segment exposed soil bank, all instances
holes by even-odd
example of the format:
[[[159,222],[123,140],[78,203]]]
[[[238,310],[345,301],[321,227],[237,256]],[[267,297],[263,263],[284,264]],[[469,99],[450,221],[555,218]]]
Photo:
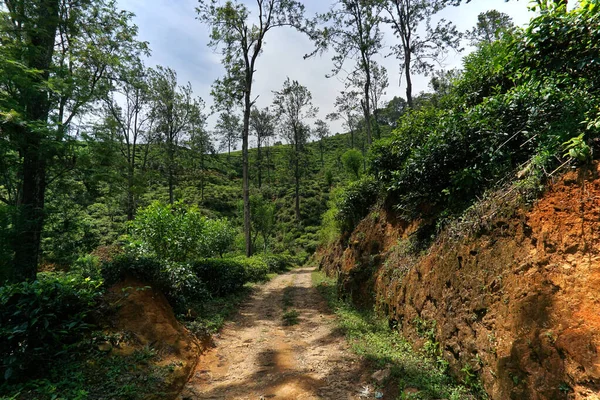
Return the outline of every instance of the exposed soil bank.
[[[126,338],[110,351],[117,355],[127,355],[144,348],[150,348],[157,352],[157,361],[152,362],[154,366],[164,368],[165,372],[164,381],[161,388],[164,394],[157,394],[156,399],[172,398],[176,397],[183,387],[197,364],[198,358],[203,347],[187,329],[178,322],[169,303],[163,294],[139,282],[132,280],[127,280],[111,287],[107,296],[107,300],[112,306],[117,308],[116,314],[112,322],[111,330],[122,335]]]
[[[454,374],[463,378],[475,371],[492,399],[600,399],[600,381],[600,183],[597,163],[583,181],[583,171],[572,171],[552,185],[530,211],[513,211],[509,217],[480,215],[486,221],[469,235],[443,234],[424,256],[406,256],[407,236],[415,230],[382,211],[372,213],[360,223],[345,246],[340,243],[320,251],[318,258],[321,268],[331,275],[338,274],[344,292],[360,305],[376,305],[389,315],[390,324],[418,345],[423,343],[422,326],[434,327],[435,336]],[[502,204],[503,199],[497,199],[497,206]]]

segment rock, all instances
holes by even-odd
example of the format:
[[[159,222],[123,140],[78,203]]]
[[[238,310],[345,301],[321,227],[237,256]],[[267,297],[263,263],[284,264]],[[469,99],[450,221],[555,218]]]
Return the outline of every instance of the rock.
[[[111,351],[113,347],[111,343],[109,342],[102,342],[97,345],[99,351],[107,353]]]
[[[389,368],[385,368],[387,369],[376,371],[376,372],[372,374],[371,378],[379,384],[381,384],[387,379],[388,379],[391,374],[391,370]]]

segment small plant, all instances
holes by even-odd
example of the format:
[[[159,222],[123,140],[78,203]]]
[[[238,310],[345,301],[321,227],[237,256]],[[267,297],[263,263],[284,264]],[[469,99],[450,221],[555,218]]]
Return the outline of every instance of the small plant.
[[[282,317],[284,326],[288,326],[295,325],[299,323],[299,313],[297,310],[293,309],[285,312]]]
[[[583,133],[575,137],[573,137],[562,144],[566,153],[562,156],[567,157],[586,163],[590,161],[592,154],[590,146],[585,143],[584,139],[584,135]]]
[[[569,384],[565,382],[561,382],[559,386],[559,391],[566,394],[567,393],[571,392],[572,390],[571,386]]]

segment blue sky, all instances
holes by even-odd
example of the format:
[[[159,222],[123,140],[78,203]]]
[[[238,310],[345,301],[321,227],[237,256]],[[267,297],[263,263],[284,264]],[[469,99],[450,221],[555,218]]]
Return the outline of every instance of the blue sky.
[[[194,92],[208,104],[207,111],[212,103],[210,96],[210,86],[223,72],[219,55],[207,46],[210,30],[196,19],[197,0],[118,0],[119,7],[135,13],[134,23],[138,25],[140,39],[149,42],[152,54],[146,64],[150,66],[159,65],[168,66],[175,70],[181,83],[191,82]],[[326,114],[332,112],[335,98],[344,85],[340,78],[325,78],[326,74],[331,70],[331,54],[305,60],[302,56],[313,49],[309,39],[288,27],[268,32],[264,51],[258,61],[255,77],[254,93],[258,96],[257,105],[262,108],[271,104],[272,91],[280,89],[287,76],[308,87],[313,95],[313,103],[320,109],[318,117],[324,119]],[[473,0],[468,4],[446,9],[438,15],[454,22],[461,32],[472,28],[475,24],[479,13],[493,8],[510,15],[516,24],[523,25],[533,16],[527,9],[527,0],[505,2],[504,0]],[[399,85],[399,75],[398,62],[394,58],[381,56],[378,61],[387,68],[390,83],[383,101],[389,100],[396,95],[404,97],[405,88]],[[305,0],[307,15],[327,10],[333,0]],[[449,53],[445,61],[445,68],[460,67],[462,57],[469,52],[468,46],[461,54]],[[414,94],[427,89],[429,78],[417,76],[414,80]],[[388,47],[397,41],[386,29],[384,42]],[[331,123],[332,133],[342,130],[340,123]],[[212,116],[209,120],[209,129],[216,119]],[[244,0],[250,6],[256,2],[250,0]]]

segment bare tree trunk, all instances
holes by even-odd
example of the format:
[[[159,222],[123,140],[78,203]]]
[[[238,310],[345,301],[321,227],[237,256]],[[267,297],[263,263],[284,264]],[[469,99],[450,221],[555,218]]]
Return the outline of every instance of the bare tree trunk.
[[[364,88],[365,101],[363,103],[363,109],[365,121],[367,137],[367,143],[369,146],[372,142],[372,133],[370,109],[370,92],[371,78],[369,69],[365,67],[366,76],[366,80]]]
[[[299,164],[300,158],[299,160],[300,155],[299,150],[299,136],[296,132],[295,135],[295,176],[295,211],[296,221],[300,221],[301,217],[300,212],[300,201],[299,197],[300,177],[300,168]]]
[[[258,172],[258,188],[260,189],[262,186],[262,155],[261,142],[260,137],[257,142],[257,162]]]
[[[250,215],[249,184],[248,142],[249,134],[249,124],[251,108],[251,100],[250,100],[252,80],[252,74],[249,70],[246,82],[247,87],[245,94],[245,104],[243,125],[242,140],[243,187],[243,196],[244,230],[246,257],[250,257],[252,254],[251,230]]]
[[[411,56],[410,51],[409,49],[405,49],[405,68],[406,82],[407,86],[406,89],[407,103],[409,108],[413,108],[412,86],[412,82],[410,70]]]
[[[23,158],[22,183],[22,196],[17,202],[17,209],[14,222],[15,235],[12,246],[14,252],[13,271],[9,274],[11,279],[15,281],[24,281],[36,279],[44,217],[44,213],[46,181],[46,157],[43,153],[48,150],[42,149],[42,139],[41,134],[26,127],[15,127],[15,131],[22,139],[19,151]],[[43,71],[39,76],[38,83],[43,86],[43,81],[47,81],[54,51],[54,44],[59,18],[59,0],[43,0],[38,2],[36,20],[27,22],[28,35],[30,40],[29,47],[24,54],[27,59],[26,63],[28,68]],[[31,87],[26,83],[27,87],[21,88],[25,94],[26,102],[25,107],[27,121],[45,123],[48,119],[50,105],[46,92],[36,87]],[[19,14],[17,18],[26,18]]]

